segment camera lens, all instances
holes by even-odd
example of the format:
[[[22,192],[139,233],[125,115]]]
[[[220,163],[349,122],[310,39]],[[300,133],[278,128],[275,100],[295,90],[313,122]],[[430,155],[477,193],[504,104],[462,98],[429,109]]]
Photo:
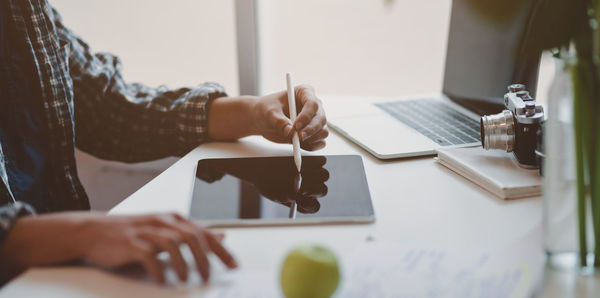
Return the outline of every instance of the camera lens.
[[[512,112],[508,110],[504,110],[503,112],[496,114],[483,116],[480,122],[481,128],[481,140],[483,148],[487,150],[494,149],[500,149],[509,152],[513,151],[515,141],[514,120]]]

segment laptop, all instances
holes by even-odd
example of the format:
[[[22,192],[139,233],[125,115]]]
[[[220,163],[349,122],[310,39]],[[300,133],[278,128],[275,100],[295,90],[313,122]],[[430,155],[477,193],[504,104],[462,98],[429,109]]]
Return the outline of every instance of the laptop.
[[[386,101],[360,100],[352,100],[348,98],[325,98],[326,109],[337,113],[328,115],[328,126],[380,159],[386,159],[433,155],[439,147],[471,147],[480,145],[480,115],[498,113],[503,109],[503,96],[506,92],[506,87],[513,83],[525,83],[531,94],[535,94],[539,57],[533,61],[522,61],[519,54],[523,28],[529,12],[530,0],[522,1],[522,6],[514,8],[514,12],[500,20],[492,20],[482,15],[470,0],[454,0],[452,5],[442,94],[436,94],[404,97]]]

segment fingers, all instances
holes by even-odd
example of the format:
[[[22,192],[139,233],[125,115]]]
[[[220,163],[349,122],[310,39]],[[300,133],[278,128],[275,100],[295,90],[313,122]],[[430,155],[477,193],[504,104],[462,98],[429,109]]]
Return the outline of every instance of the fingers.
[[[223,233],[215,233],[211,234],[214,235],[219,242],[222,242],[225,236]]]
[[[306,86],[300,86],[295,89],[299,107],[301,110],[294,124],[294,129],[299,132],[301,140],[305,140],[321,130],[326,124],[326,117],[320,101],[316,96],[312,87]]]
[[[320,128],[320,130],[308,137],[302,143],[309,144],[313,143],[317,141],[326,139],[329,135],[329,131],[327,127],[328,126],[324,126]]]
[[[326,125],[327,121],[324,112],[320,109],[310,121],[303,129],[299,130],[301,141],[305,141],[317,133],[323,131],[323,130],[327,131]]]
[[[188,267],[180,251],[180,245],[182,242],[181,237],[177,233],[164,229],[158,229],[160,230],[153,229],[141,233],[139,237],[151,243],[160,251],[165,251],[169,253],[171,263],[175,270],[180,280],[186,281],[188,277]]]
[[[194,223],[177,214],[171,215],[172,221],[167,217],[159,217],[154,223],[177,232],[181,237],[184,243],[188,245],[194,257],[199,272],[204,281],[210,280],[210,265],[207,257],[208,253],[213,252],[230,268],[236,268],[237,264],[234,259],[221,244],[218,236],[213,235],[208,231],[198,226]]]
[[[293,125],[290,119],[285,116],[281,110],[274,110],[266,114],[268,127],[267,125],[262,132],[262,135],[266,138],[274,142],[279,143],[290,143],[293,129]]]
[[[225,264],[231,269],[239,267],[237,263],[231,254],[225,249],[221,243],[223,235],[215,235],[207,231],[206,230],[205,234],[208,244],[210,248],[221,260]]]
[[[188,245],[193,255],[199,272],[203,280],[208,281],[210,278],[210,265],[207,256],[209,249],[203,237],[201,237],[196,231],[185,225],[179,224],[181,221],[174,222],[163,219],[159,219],[158,224],[171,229],[178,232],[182,238],[184,243]]]
[[[290,137],[293,129],[293,125],[289,118],[287,118],[283,112],[275,110],[270,113],[269,117],[269,121],[270,125],[276,132],[280,133],[282,137],[286,139]]]
[[[306,86],[299,86],[294,89],[296,93],[296,104],[299,112],[296,118],[296,122],[294,123],[294,127],[298,132],[305,127],[315,116],[319,110],[319,102],[312,87]]]
[[[136,260],[143,266],[147,273],[151,275],[158,284],[164,285],[165,283],[164,269],[161,263],[157,258],[156,251],[151,245],[144,243],[140,241],[136,241],[130,251],[133,254],[132,259]]]
[[[302,148],[308,150],[307,148],[318,148],[319,150],[318,146],[310,146],[312,145],[319,142],[324,141],[329,136],[329,132],[327,128],[325,127],[319,131],[303,141],[301,144]],[[317,150],[315,149],[312,151]]]
[[[286,93],[282,92],[267,96],[260,106],[259,123],[257,127],[259,134],[271,141],[278,143],[291,143],[293,131],[298,132],[303,148],[310,148],[309,150],[321,149],[325,145],[319,140],[324,140],[329,134],[326,126],[327,122],[324,110],[320,101],[315,95],[313,88],[309,86],[299,86],[295,88],[296,102],[298,114],[294,122],[289,119]]]
[[[300,132],[301,136],[301,140],[307,137],[303,135],[303,129],[314,119],[317,114],[319,110],[319,106],[318,102],[312,100],[310,101],[306,101],[301,108],[300,112],[297,116],[294,126],[295,130]]]
[[[90,236],[86,240],[94,239],[93,245],[83,251],[81,258],[103,267],[116,267],[133,263],[138,263],[143,266],[146,272],[159,284],[165,284],[165,276],[164,265],[161,261],[158,254],[163,252],[169,255],[170,262],[178,277],[183,281],[188,280],[189,269],[180,249],[181,244],[187,244],[194,258],[201,276],[206,282],[210,277],[210,270],[207,255],[213,251],[229,268],[236,268],[237,264],[233,257],[222,245],[223,234],[214,234],[177,214],[161,215],[131,216],[90,219],[89,230],[85,234]]]
[[[225,248],[221,243],[224,236],[223,234],[215,234],[199,226],[195,223],[189,220],[184,218],[181,222],[186,225],[191,229],[196,231],[201,237],[206,245],[207,251],[212,251],[228,268],[233,269],[238,267],[238,265],[234,258]]]

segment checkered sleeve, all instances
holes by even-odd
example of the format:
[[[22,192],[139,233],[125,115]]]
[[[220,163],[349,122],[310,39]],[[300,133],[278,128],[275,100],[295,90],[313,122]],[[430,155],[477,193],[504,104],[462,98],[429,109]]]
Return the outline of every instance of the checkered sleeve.
[[[3,242],[14,223],[18,218],[29,215],[35,214],[34,209],[29,205],[23,202],[15,202],[17,203],[0,206],[0,244]]]
[[[75,133],[77,147],[100,158],[130,162],[146,161],[174,155],[181,156],[208,139],[207,132],[207,117],[211,101],[226,95],[224,88],[215,83],[205,83],[192,88],[169,89],[165,87],[151,88],[142,84],[124,82],[121,70],[121,61],[114,55],[103,53],[93,53],[88,45],[79,37],[63,25],[59,16],[54,10],[54,17],[60,40],[67,44],[69,69],[72,81],[74,96],[73,110],[75,122]]]

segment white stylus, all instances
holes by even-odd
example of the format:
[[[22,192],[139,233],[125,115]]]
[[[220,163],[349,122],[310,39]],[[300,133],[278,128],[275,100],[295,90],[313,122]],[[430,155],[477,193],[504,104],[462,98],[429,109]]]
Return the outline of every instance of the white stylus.
[[[288,100],[290,119],[294,124],[297,115],[296,110],[296,105],[294,87],[292,80],[291,73],[286,73],[287,88]],[[301,170],[302,158],[301,156],[299,139],[298,132],[294,131],[292,139],[294,159],[294,161],[299,173]]]

